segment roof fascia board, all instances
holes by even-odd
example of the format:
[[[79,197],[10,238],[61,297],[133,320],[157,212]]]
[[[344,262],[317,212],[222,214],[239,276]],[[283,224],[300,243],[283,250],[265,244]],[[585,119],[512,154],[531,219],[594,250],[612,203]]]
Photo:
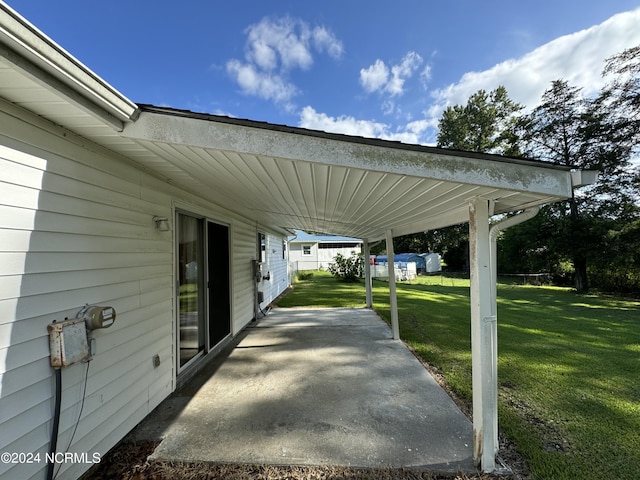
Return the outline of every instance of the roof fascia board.
[[[133,139],[187,146],[216,149],[260,156],[264,156],[397,174],[547,195],[562,198],[570,198],[572,183],[569,169],[560,169],[554,165],[531,161],[513,161],[497,156],[484,156],[477,158],[448,153],[438,153],[431,149],[419,149],[394,142],[385,143],[379,141],[374,145],[358,141],[349,141],[349,136],[342,136],[341,141],[317,135],[305,135],[302,129],[289,132],[169,114],[150,112],[143,110],[136,122],[125,126],[124,135]]]
[[[9,61],[38,81],[57,89],[75,103],[85,109],[90,108],[90,113],[96,113],[97,107],[104,111],[101,117],[112,117],[119,121],[118,127],[121,131],[123,122],[134,120],[138,112],[138,107],[43,33],[3,2],[0,2],[0,44],[5,45],[1,53]],[[109,124],[115,123],[110,119]]]

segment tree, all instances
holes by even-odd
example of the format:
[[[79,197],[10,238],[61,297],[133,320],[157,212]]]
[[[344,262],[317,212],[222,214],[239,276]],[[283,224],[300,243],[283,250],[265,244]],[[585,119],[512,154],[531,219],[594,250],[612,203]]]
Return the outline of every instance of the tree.
[[[604,93],[593,99],[584,98],[580,89],[570,86],[566,81],[556,80],[543,95],[541,104],[529,114],[521,117],[519,123],[524,155],[530,157],[570,167],[599,170],[601,179],[594,186],[575,192],[568,201],[546,207],[548,211],[553,212],[556,222],[556,248],[573,262],[574,271],[574,285],[577,291],[584,292],[589,290],[588,273],[589,259],[601,253],[605,242],[606,231],[612,229],[612,223],[631,220],[638,215],[633,192],[633,176],[629,163],[634,143],[633,129],[621,128],[621,118],[612,94]]]
[[[603,96],[611,99],[615,107],[619,109],[620,114],[624,117],[631,123],[636,125],[636,136],[638,128],[637,124],[640,119],[640,45],[627,49],[607,59],[603,71],[603,77],[614,77],[603,90]]]
[[[439,129],[437,147],[483,153],[492,153],[515,156],[519,154],[518,141],[516,133],[516,119],[523,107],[510,99],[505,88],[500,86],[489,93],[481,89],[469,98],[466,105],[448,106],[439,122]],[[449,270],[462,271],[468,267],[468,228],[466,224],[447,227],[424,233],[404,236],[394,240],[394,248],[399,252],[403,251],[421,253],[430,251],[440,253]]]
[[[488,94],[484,90],[480,90],[471,96],[466,105],[454,105],[446,108],[439,122],[439,130],[437,141],[439,147],[468,151],[517,156],[519,151],[514,119],[523,107],[509,98],[505,87],[500,86]]]
[[[519,155],[518,139],[516,133],[516,119],[523,107],[510,99],[504,86],[500,86],[489,93],[484,90],[480,90],[471,96],[465,105],[447,106],[440,120],[437,147],[482,153],[491,153],[514,156]],[[430,245],[429,251],[440,252],[449,270],[460,271],[468,269],[468,226],[464,224],[447,227],[417,235],[411,236],[410,244],[425,244]]]
[[[625,202],[630,197],[635,200],[636,208],[640,197],[640,164],[633,168],[629,168],[628,159],[638,154],[638,147],[640,143],[640,45],[627,49],[607,59],[602,73],[604,77],[610,79],[608,83],[603,89],[598,101],[602,115],[607,116],[610,129],[608,133],[619,146],[618,154],[628,160],[621,163],[625,174],[623,178],[624,184],[620,185],[626,195]]]
[[[588,102],[582,97],[580,89],[570,86],[566,81],[556,80],[542,96],[542,103],[529,114],[521,118],[520,123],[522,130],[521,137],[524,143],[524,152],[526,156],[566,166],[581,168],[590,168],[589,143],[591,139],[587,133],[590,129],[588,125],[590,115]],[[575,287],[578,292],[588,291],[587,268],[587,260],[584,250],[586,242],[584,235],[584,222],[581,216],[580,199],[575,196],[556,207],[559,223],[558,232],[566,232],[565,242],[566,254],[571,258],[575,271]]]

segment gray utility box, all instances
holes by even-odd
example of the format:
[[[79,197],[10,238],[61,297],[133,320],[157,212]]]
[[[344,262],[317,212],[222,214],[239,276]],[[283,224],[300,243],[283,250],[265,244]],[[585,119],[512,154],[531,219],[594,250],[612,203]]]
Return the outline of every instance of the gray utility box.
[[[84,360],[89,357],[89,351],[86,328],[84,318],[74,319],[59,322],[55,322],[47,326],[50,338],[50,346],[51,366],[55,368],[62,368]]]

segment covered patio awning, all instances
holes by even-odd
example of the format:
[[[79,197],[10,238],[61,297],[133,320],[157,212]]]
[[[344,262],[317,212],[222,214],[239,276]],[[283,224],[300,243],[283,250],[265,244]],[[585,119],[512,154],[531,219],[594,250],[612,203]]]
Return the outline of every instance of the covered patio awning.
[[[164,180],[237,213],[258,224],[362,238],[366,243],[385,238],[391,256],[393,237],[470,221],[471,264],[471,307],[474,402],[474,458],[484,471],[494,470],[497,441],[495,309],[491,291],[496,289],[491,270],[489,220],[492,215],[522,210],[571,197],[573,188],[585,183],[582,172],[541,162],[369,139],[133,103],[2,2],[0,8],[0,102],[4,115],[22,116],[25,110],[47,120],[33,119],[39,126],[91,150],[109,151]],[[399,335],[393,275],[389,275],[394,337]],[[7,123],[5,135],[12,136],[13,122]]]
[[[489,222],[492,215],[524,210],[571,197],[573,188],[582,182],[582,173],[547,163],[355,137],[145,105],[141,105],[138,118],[125,126],[120,140],[133,142],[122,153],[171,182],[236,211],[257,223],[362,238],[367,256],[369,242],[385,238],[389,257],[389,287],[393,338],[400,338],[393,260],[393,237],[466,222],[470,224],[472,360],[473,368],[474,461],[486,472],[494,471],[498,445],[497,394],[497,323],[495,303],[495,256],[492,252]],[[369,263],[365,262],[368,307],[372,302]]]
[[[568,168],[545,163],[497,156],[453,151],[367,138],[355,137],[145,105],[141,105],[138,120],[125,126],[122,137],[135,143],[138,148],[112,146],[171,182],[234,210],[252,220],[283,227],[350,236],[372,241],[384,238],[388,230],[393,230],[394,236],[404,235],[468,221],[468,206],[471,199],[482,198],[491,202],[491,213],[506,213],[571,197],[572,177]]]

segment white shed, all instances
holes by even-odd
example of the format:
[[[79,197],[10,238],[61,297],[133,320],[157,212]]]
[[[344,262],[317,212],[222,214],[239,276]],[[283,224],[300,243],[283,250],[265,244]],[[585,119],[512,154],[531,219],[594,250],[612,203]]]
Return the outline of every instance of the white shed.
[[[419,255],[425,258],[425,269],[426,273],[434,273],[442,271],[442,265],[441,258],[440,254],[436,253],[424,253]]]
[[[472,352],[474,367],[475,460],[486,471],[493,470],[495,438],[490,336],[491,316],[488,219],[491,215],[519,210],[571,197],[574,184],[569,169],[544,163],[349,136],[133,103],[4,3],[0,2],[0,271],[0,451],[46,454],[57,439],[59,450],[104,454],[246,325],[288,285],[285,241],[293,228],[362,238],[365,258],[371,242],[385,239],[392,258],[392,237],[470,221],[472,272]],[[77,315],[85,304],[113,307],[117,315],[111,327],[92,331],[91,361],[53,370],[48,325]],[[43,478],[46,463],[0,464],[0,478],[9,479]],[[80,462],[57,465],[59,480],[76,478],[92,465]],[[397,339],[397,310],[394,282],[389,283],[393,330]],[[56,372],[60,372],[62,396],[59,420],[54,410]]]

